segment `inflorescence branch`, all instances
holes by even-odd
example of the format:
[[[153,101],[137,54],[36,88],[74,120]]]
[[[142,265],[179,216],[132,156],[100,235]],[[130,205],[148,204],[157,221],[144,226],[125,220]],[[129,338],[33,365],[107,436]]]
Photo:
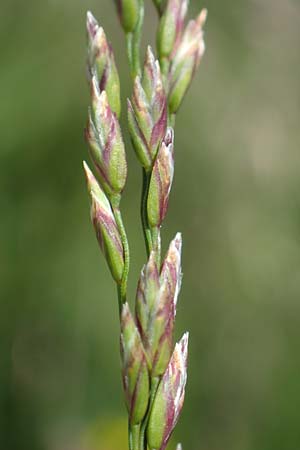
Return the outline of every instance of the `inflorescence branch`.
[[[141,63],[141,39],[144,16],[144,0],[115,0],[121,25],[124,31],[133,89],[131,98],[127,100],[128,130],[134,151],[141,166],[143,176],[140,214],[148,259],[141,272],[137,289],[134,312],[130,308],[127,297],[127,283],[130,263],[129,246],[120,208],[120,204],[127,177],[127,166],[125,148],[119,121],[121,111],[120,84],[113,51],[104,31],[91,13],[87,13],[88,56],[87,61],[91,100],[85,134],[96,177],[84,161],[84,168],[91,207],[91,218],[99,244],[117,286],[120,318],[120,342],[123,386],[128,414],[129,450],[164,450],[180,415],[184,400],[187,371],[188,332],[174,345],[174,330],[177,300],[181,283],[181,252],[182,242],[180,232],[172,240],[165,256],[161,259],[161,227],[167,212],[174,171],[174,128],[176,115],[204,53],[203,27],[207,14],[205,9],[201,11],[197,18],[185,24],[189,0],[153,0],[159,16],[159,24],[157,32],[157,60],[151,47],[146,48],[145,62]],[[183,450],[180,443],[175,450]]]

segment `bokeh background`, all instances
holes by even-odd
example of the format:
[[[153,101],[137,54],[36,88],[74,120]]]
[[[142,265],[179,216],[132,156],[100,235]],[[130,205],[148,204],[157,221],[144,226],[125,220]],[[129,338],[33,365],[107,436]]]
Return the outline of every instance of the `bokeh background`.
[[[185,450],[300,450],[300,152],[300,57],[300,5],[298,0],[260,0],[202,1],[191,0],[190,14],[194,15],[204,5],[210,10],[206,32],[207,52],[193,85],[178,115],[176,127],[176,174],[168,216],[162,232],[164,249],[177,230],[182,231],[184,239],[183,264],[184,278],[177,316],[177,338],[187,329],[191,332],[189,377],[185,407],[170,449],[181,439]],[[90,8],[105,28],[114,47],[122,82],[123,106],[131,91],[123,36],[117,20],[112,0],[3,0],[1,4],[0,29],[0,126],[1,134],[0,165],[0,450],[126,450],[126,417],[120,382],[116,291],[98,247],[89,220],[88,202],[80,161],[88,156],[83,134],[89,98],[85,75],[85,11]],[[129,177],[122,204],[124,217],[131,245],[132,259],[129,287],[132,301],[139,272],[145,258],[138,214],[141,173],[128,140]],[[150,0],[146,0],[146,18],[143,49],[148,42],[155,42],[156,15]],[[126,125],[123,107],[124,135]]]

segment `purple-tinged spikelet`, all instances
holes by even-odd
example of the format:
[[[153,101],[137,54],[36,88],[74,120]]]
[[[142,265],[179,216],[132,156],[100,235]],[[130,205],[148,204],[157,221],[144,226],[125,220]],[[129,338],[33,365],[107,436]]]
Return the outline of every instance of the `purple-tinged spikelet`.
[[[181,237],[179,232],[171,243],[163,263],[161,272],[159,275],[155,257],[155,251],[151,252],[148,262],[144,267],[141,273],[138,286],[136,300],[136,318],[138,327],[147,356],[152,376],[155,377],[163,374],[169,362],[173,349],[173,333],[177,299],[181,281]]]
[[[181,262],[182,240],[181,233],[177,233],[175,237],[171,242],[168,250],[162,265],[160,276],[160,283],[166,285],[170,294],[173,299],[174,309],[174,317],[176,314],[176,307],[182,279],[181,266]]]
[[[173,129],[169,127],[161,144],[157,154],[153,167],[150,181],[147,205],[148,222],[151,227],[160,227],[163,220],[166,214],[168,206],[169,198],[174,172],[174,134]]]
[[[85,173],[88,191],[90,196],[91,206],[91,220],[94,226],[99,245],[105,256],[113,277],[117,283],[121,282],[124,266],[124,256],[123,247],[117,225],[109,202],[105,194],[100,187],[96,179],[86,163],[83,163]]]
[[[185,333],[180,341],[175,346],[175,348],[166,370],[159,385],[154,401],[149,420],[147,431],[148,446],[152,450],[165,450],[169,439],[178,419],[183,406],[187,376],[188,333]]]
[[[160,58],[168,58],[171,54],[176,46],[181,37],[184,24],[184,20],[187,12],[188,4],[188,0],[168,0],[166,8],[160,21],[159,29],[157,37],[157,45],[158,51]]]
[[[94,76],[96,79],[100,92],[106,91],[109,103],[112,110],[119,118],[120,115],[121,104],[120,101],[120,83],[113,52],[111,46],[108,42],[105,34],[103,28],[99,26],[97,21],[90,11],[87,15],[88,56],[88,71],[90,79]]]
[[[169,332],[170,327],[169,322],[170,313],[169,311],[171,306],[169,300],[166,296],[163,297],[161,293],[163,289],[160,285],[159,280],[159,274],[156,262],[156,253],[152,251],[148,261],[142,270],[138,285],[136,300],[136,319],[138,327],[145,350],[152,377],[160,375],[164,372],[170,358],[173,346],[172,341],[172,337]],[[164,344],[168,341],[168,347]]]
[[[122,365],[122,375],[125,397],[131,425],[140,423],[143,419],[147,411],[149,396],[149,378],[145,353],[143,347],[141,339],[133,318],[130,311],[128,303],[124,303],[121,314],[121,334],[120,341]]]
[[[117,117],[110,107],[106,91],[99,92],[96,78],[93,77],[91,83],[92,106],[85,131],[86,139],[89,145],[91,158],[98,172],[101,184],[108,196],[121,193],[125,185],[127,174],[127,167],[125,150],[120,127]]]
[[[132,100],[128,100],[128,117],[129,129],[134,148],[138,158],[143,167],[148,171],[151,169],[154,160],[160,143],[165,134],[167,123],[167,112],[166,97],[162,81],[159,64],[155,59],[150,47],[148,47],[142,79],[138,76],[135,78]]]
[[[180,232],[176,236],[171,242],[163,263],[159,279],[160,287],[157,299],[155,331],[154,336],[156,339],[156,346],[154,346],[152,360],[152,376],[159,376],[164,373],[171,356],[174,344],[173,339],[176,311],[177,300],[181,284],[181,252],[182,242]]]
[[[136,298],[136,318],[137,324],[146,352],[149,353],[149,359],[151,362],[151,344],[153,340],[153,326],[155,325],[155,321],[158,296],[160,286],[159,283],[159,273],[156,261],[156,256],[154,250],[150,254],[148,262],[144,266],[141,272],[138,284]]]
[[[203,9],[196,20],[191,20],[188,24],[182,36],[175,47],[172,53],[171,65],[169,75],[169,108],[171,113],[176,113],[191,82],[204,53],[205,47],[203,36],[203,26],[206,20],[207,15],[207,11]]]

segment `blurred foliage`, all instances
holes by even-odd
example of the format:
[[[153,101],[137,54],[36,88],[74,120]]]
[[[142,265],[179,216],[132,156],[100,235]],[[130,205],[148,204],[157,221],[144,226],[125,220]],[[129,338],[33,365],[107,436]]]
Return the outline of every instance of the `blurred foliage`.
[[[184,450],[296,450],[300,448],[300,362],[299,353],[300,331],[300,129],[299,125],[300,97],[299,79],[300,7],[298,1],[248,0],[227,2],[208,0],[209,18],[206,30],[207,51],[202,65],[177,119],[176,132],[176,175],[169,213],[163,232],[164,249],[177,230],[183,231],[184,243],[183,265],[184,276],[177,321],[178,336],[187,328],[191,333],[189,378],[185,408],[175,434],[184,444]],[[1,65],[0,70],[0,122],[1,126],[0,227],[0,448],[4,450],[117,450],[125,448],[126,425],[120,378],[116,293],[107,268],[99,252],[89,219],[88,204],[81,164],[87,153],[83,132],[89,99],[85,76],[85,11],[91,9],[104,27],[113,44],[123,84],[123,106],[130,88],[124,41],[111,0],[8,0],[1,3],[0,30]],[[129,178],[122,204],[132,250],[130,289],[132,301],[139,271],[145,259],[138,210],[141,175],[128,142]],[[147,8],[144,43],[155,40],[156,15],[150,0],[146,0]],[[200,1],[191,0],[191,14],[203,6]],[[99,421],[100,431],[92,432],[95,421]]]

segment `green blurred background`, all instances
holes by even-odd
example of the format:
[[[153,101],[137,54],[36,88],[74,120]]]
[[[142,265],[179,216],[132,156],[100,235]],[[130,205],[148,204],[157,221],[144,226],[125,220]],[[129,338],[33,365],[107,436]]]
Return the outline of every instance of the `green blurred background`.
[[[190,14],[194,15],[204,5],[210,10],[206,32],[207,52],[193,85],[178,115],[176,127],[176,174],[168,216],[162,232],[164,249],[177,230],[182,231],[184,239],[183,264],[184,278],[177,316],[177,337],[188,328],[191,334],[189,376],[185,406],[170,449],[181,439],[185,450],[300,450],[300,153],[300,86],[300,5],[298,0],[253,0],[224,2],[220,0],[192,1]],[[85,75],[85,11],[91,9],[105,29],[114,47],[122,81],[123,105],[131,90],[123,37],[116,16],[112,0],[4,0],[1,4],[0,29],[0,127],[1,131],[0,222],[0,450],[126,450],[126,423],[119,371],[117,305],[115,288],[97,245],[89,219],[88,202],[80,161],[88,156],[83,134],[89,98]],[[131,246],[130,296],[133,300],[138,274],[145,258],[138,214],[141,176],[139,167],[128,142],[129,177],[122,205]],[[155,41],[156,14],[150,0],[146,0],[145,44]]]

